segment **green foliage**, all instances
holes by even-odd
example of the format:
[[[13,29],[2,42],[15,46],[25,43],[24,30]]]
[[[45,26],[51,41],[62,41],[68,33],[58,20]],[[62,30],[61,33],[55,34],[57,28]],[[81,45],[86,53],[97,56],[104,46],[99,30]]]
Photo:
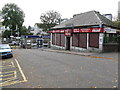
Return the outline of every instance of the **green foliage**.
[[[23,25],[20,31],[19,30],[20,36],[23,35],[33,35],[33,33],[29,33],[31,32],[24,26]],[[2,35],[2,37],[6,38],[10,38],[11,35],[11,31],[9,30],[5,30]],[[16,32],[12,32],[14,35],[15,36],[17,37],[19,35],[15,33],[18,33],[18,31],[14,31]]]
[[[20,34],[23,35],[33,35],[33,33],[29,33],[31,32],[24,26],[23,26]]]
[[[4,21],[2,23],[5,27],[9,27],[10,30],[12,30],[14,36],[15,36],[15,32],[18,31],[20,31],[22,27],[22,25],[24,21],[25,14],[23,12],[16,4],[12,3],[8,4],[5,4],[3,8],[2,9],[2,13]]]
[[[104,37],[104,43],[109,43],[109,37]]]
[[[118,36],[117,36],[118,48],[118,52],[120,52],[120,35]]]
[[[46,32],[51,28],[49,27],[53,27],[57,24],[49,24],[41,23],[37,23],[37,25],[38,27],[44,29],[42,30]]]
[[[61,14],[55,11],[51,10],[52,11],[48,11],[45,13],[41,14],[40,19],[42,23],[42,24],[39,26],[43,28],[43,30],[47,32],[50,28],[56,26],[54,25],[60,24],[61,20]]]
[[[3,38],[10,38],[11,32],[10,30],[5,30],[2,35]]]
[[[115,27],[116,25],[119,29],[120,27],[120,21],[114,21]]]

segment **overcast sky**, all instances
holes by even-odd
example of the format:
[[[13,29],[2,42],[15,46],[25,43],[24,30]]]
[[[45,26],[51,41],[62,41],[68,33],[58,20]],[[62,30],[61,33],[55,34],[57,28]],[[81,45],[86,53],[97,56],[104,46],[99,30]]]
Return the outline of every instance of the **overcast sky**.
[[[2,11],[2,7],[7,3],[14,3],[18,5],[18,7],[19,7],[24,11],[25,15],[25,20],[24,25],[27,26],[34,26],[35,23],[40,23],[40,17],[41,13],[43,13],[50,10],[54,10],[58,12],[62,15],[62,18],[70,18],[75,14],[81,13],[93,10],[99,11],[102,14],[113,14],[113,16],[116,16],[117,15],[118,7],[118,1],[120,1],[120,0],[0,0],[0,8]]]

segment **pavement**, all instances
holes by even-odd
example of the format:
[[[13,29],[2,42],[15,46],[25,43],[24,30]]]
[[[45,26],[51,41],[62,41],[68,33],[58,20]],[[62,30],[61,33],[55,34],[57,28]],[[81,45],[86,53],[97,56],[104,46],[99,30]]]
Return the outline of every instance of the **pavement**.
[[[105,59],[116,60],[120,59],[120,53],[116,52],[108,52],[98,53],[94,52],[96,53],[92,52],[82,52],[72,51],[64,50],[60,50],[48,48],[39,48],[43,51],[53,52],[62,53],[70,54],[84,56],[94,58],[101,58]]]

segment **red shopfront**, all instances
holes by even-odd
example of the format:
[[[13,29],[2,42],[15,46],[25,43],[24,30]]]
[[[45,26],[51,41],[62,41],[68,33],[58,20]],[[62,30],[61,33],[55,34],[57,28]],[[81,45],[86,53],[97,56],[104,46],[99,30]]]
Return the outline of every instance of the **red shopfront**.
[[[99,33],[103,33],[103,28],[86,28],[82,29],[69,29],[57,30],[53,30],[48,33],[52,33],[52,45],[56,46],[55,45],[63,47],[65,47],[66,50],[70,50],[72,46],[73,47],[76,47],[83,48],[87,49],[88,46],[86,45],[89,45],[89,47],[99,48]]]

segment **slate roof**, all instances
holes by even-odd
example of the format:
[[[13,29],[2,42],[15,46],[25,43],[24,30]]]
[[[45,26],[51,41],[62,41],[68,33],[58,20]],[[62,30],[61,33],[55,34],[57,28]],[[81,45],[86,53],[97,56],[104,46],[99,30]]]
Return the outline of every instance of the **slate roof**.
[[[55,26],[56,27],[50,28],[53,29],[57,29],[69,27],[78,27],[85,26],[98,25],[103,24],[109,26],[115,27],[113,22],[102,15],[98,12],[96,11],[91,11],[83,13],[82,13],[76,16],[71,19],[70,19],[67,21]]]

